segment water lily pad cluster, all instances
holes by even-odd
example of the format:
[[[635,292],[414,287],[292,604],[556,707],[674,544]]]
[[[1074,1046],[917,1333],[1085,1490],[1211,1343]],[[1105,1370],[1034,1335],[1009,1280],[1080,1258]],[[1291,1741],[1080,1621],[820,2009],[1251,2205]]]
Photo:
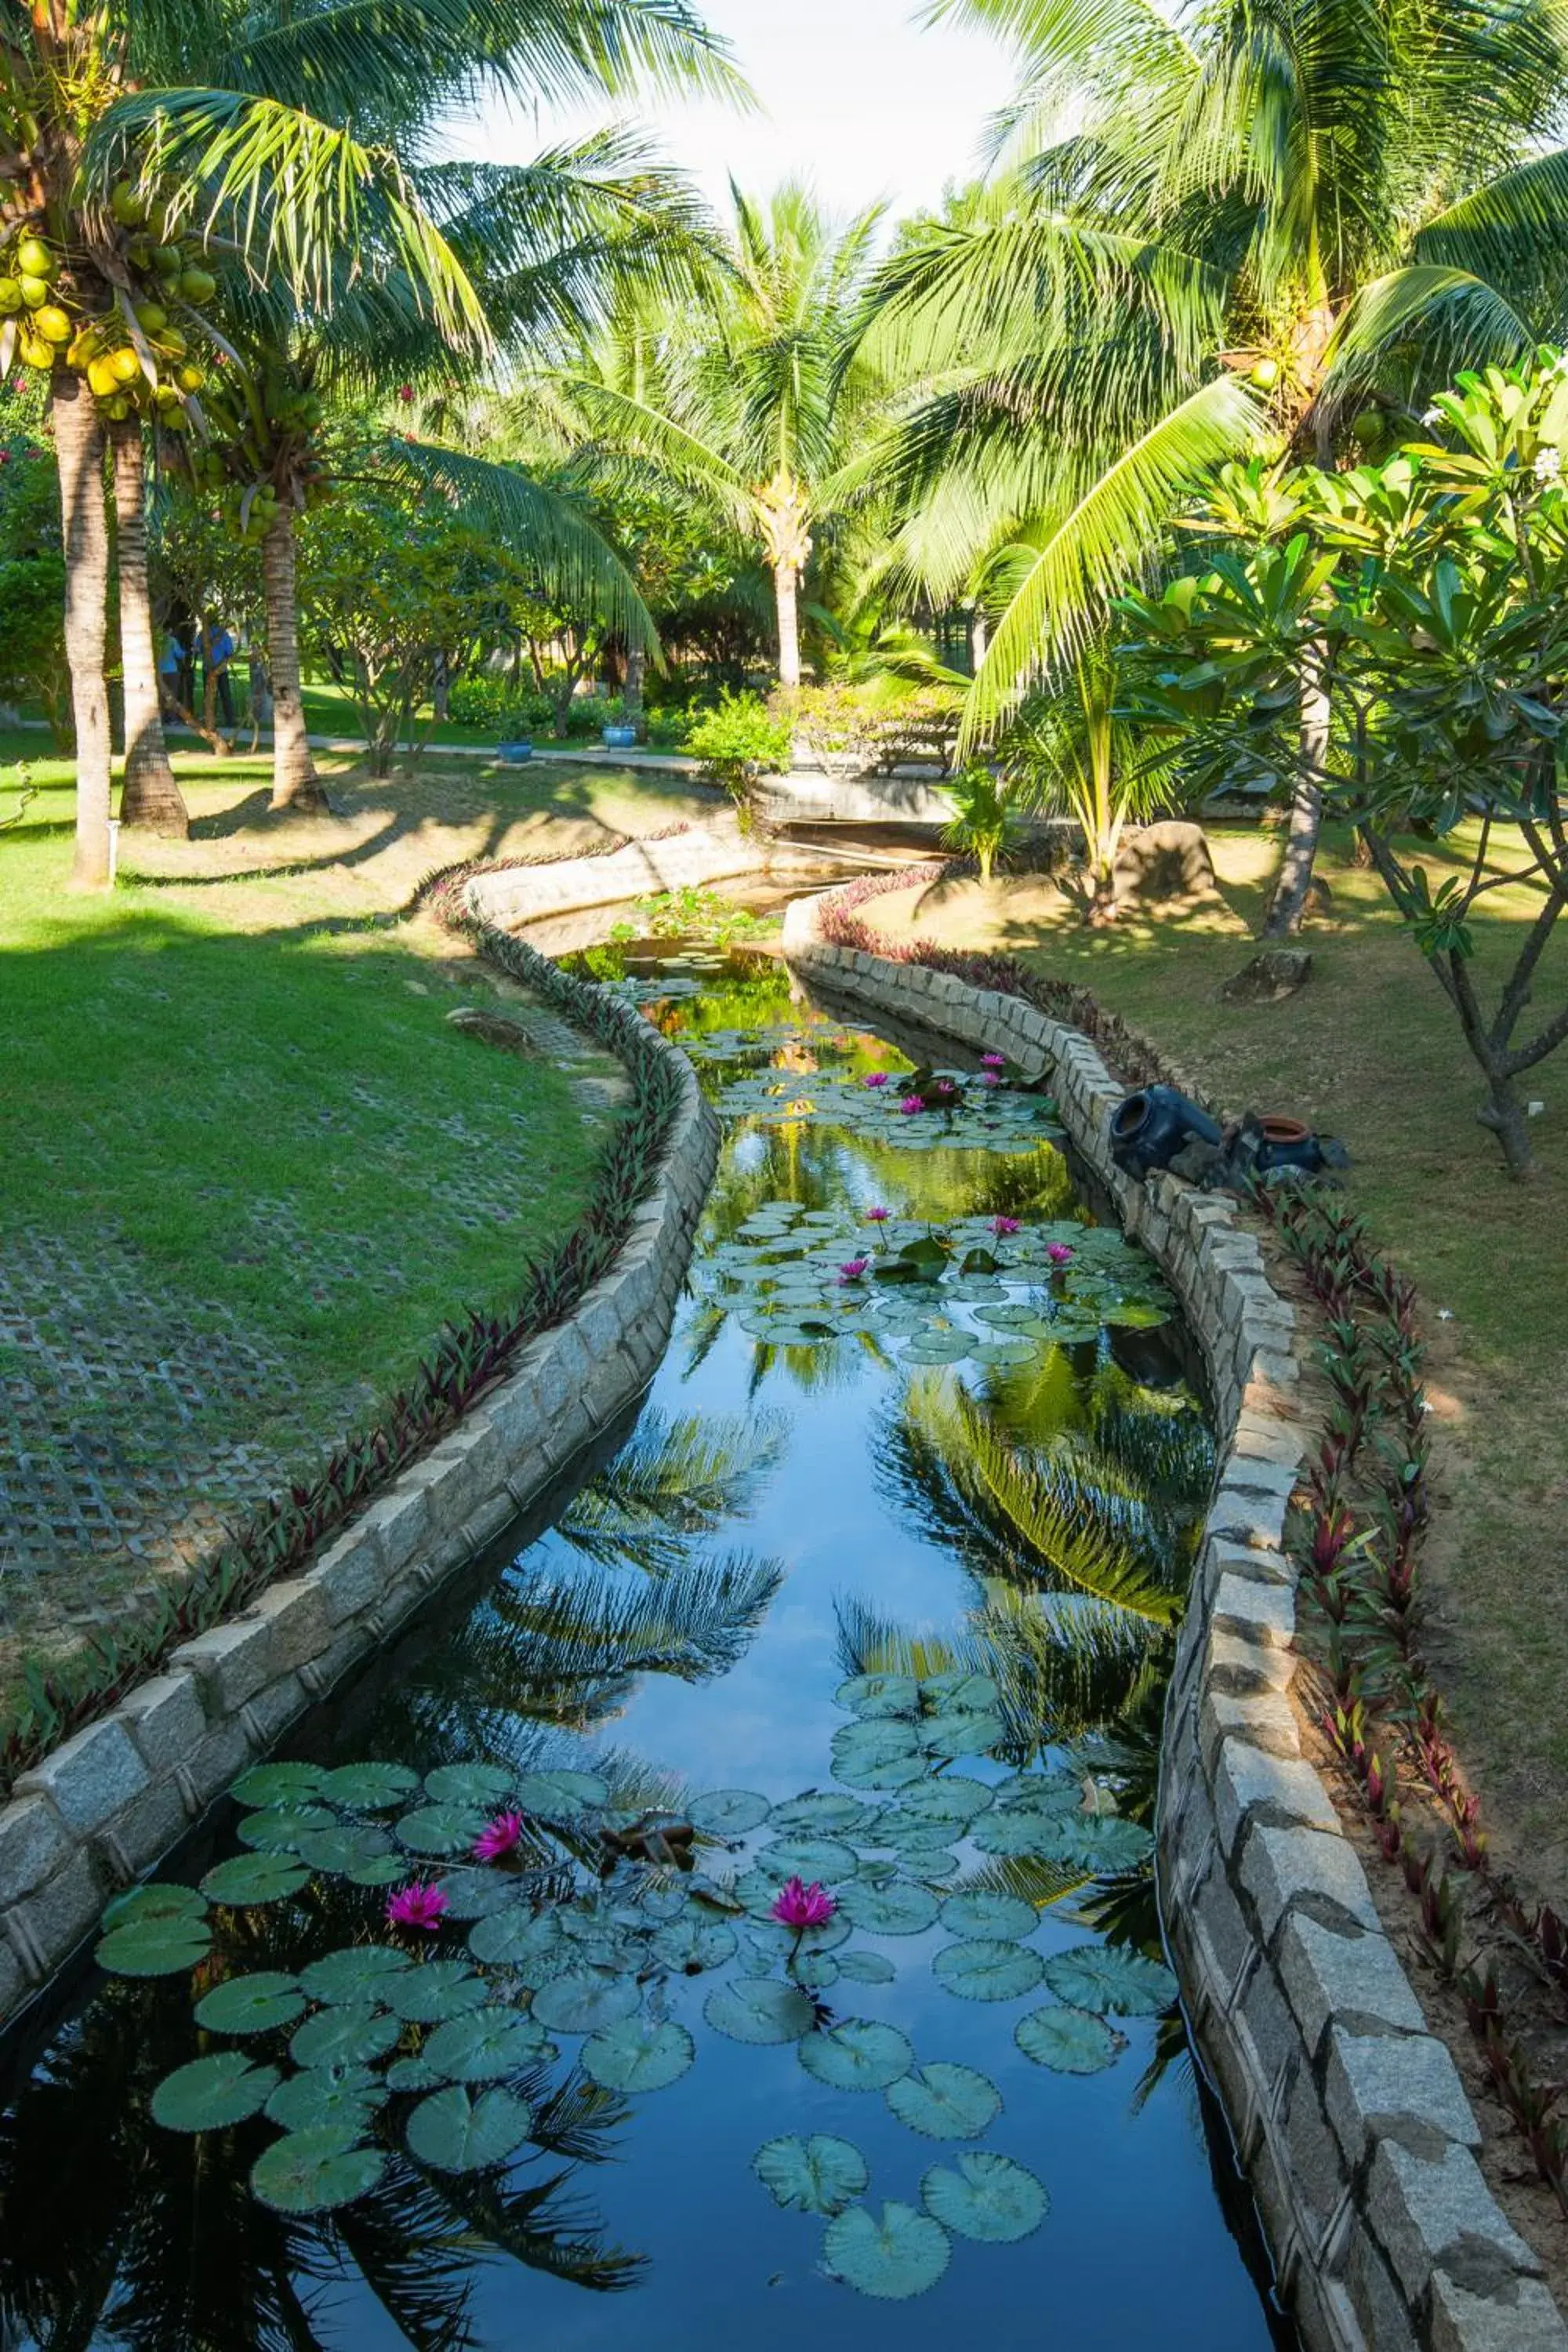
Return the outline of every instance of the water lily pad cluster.
[[[723,1117],[767,1127],[809,1120],[835,1126],[905,1149],[1019,1150],[1061,1137],[1054,1101],[1023,1081],[1020,1075],[994,1069],[978,1074],[932,1066],[911,1069],[889,1054],[879,1069],[856,1071],[853,1041],[844,1040],[842,1049],[818,1029],[780,1032],[766,1041],[772,1048],[763,1065],[730,1076],[718,1092],[717,1108]],[[705,1040],[699,1058],[725,1064],[742,1051],[739,1037],[716,1033]],[[754,1033],[744,1044],[752,1049],[763,1041]]]
[[[784,1198],[763,1203],[701,1259],[694,1272],[713,1302],[734,1313],[742,1330],[763,1345],[818,1348],[848,1339],[874,1343],[912,1367],[973,1362],[1007,1367],[1037,1360],[1055,1347],[1096,1346],[1109,1327],[1153,1328],[1173,1318],[1175,1304],[1151,1260],[1114,1230],[1062,1219],[1038,1223],[973,1215],[942,1225],[890,1215],[873,1221],[847,1209],[813,1209]]]
[[[631,2098],[668,2089],[698,2061],[700,2031],[793,2056],[804,2074],[829,2092],[878,2096],[915,2139],[952,2143],[958,2153],[924,2169],[915,2202],[863,2202],[870,2170],[854,2143],[833,2135],[779,2136],[756,2153],[755,2172],[781,2205],[826,2221],[826,2265],[849,2286],[884,2299],[921,2293],[946,2271],[953,2236],[1000,2244],[1032,2232],[1047,2210],[1044,2186],[1005,2154],[973,2147],[1003,2114],[998,2086],[977,2070],[919,2053],[901,2028],[859,2010],[899,1969],[890,1953],[934,1934],[933,1979],[965,2000],[1047,2000],[1016,2021],[1016,2046],[1036,2063],[1069,2074],[1109,2066],[1125,2044],[1110,2017],[1154,2014],[1174,1997],[1168,1972],[1141,1953],[1090,1942],[1044,1954],[1034,1905],[984,1879],[989,1857],[1037,1856],[1085,1876],[1141,1864],[1149,1841],[1137,1824],[1088,1813],[1072,1774],[1035,1769],[991,1778],[1006,1730],[992,1678],[960,1670],[934,1675],[859,1675],[838,1692],[847,1717],[832,1746],[835,1782],[777,1803],[744,1789],[706,1791],[628,1859],[609,1782],[595,1772],[455,1764],[419,1777],[395,1763],[262,1765],[237,1782],[239,1851],[191,1885],[144,1885],[111,1906],[97,1957],[110,1974],[190,1976],[203,2053],[166,2075],[153,2096],[154,2120],[182,2134],[272,2126],[249,2161],[252,2193],[285,2213],[331,2211],[374,2190],[398,2145],[416,2164],[454,2176],[507,2167],[528,2149],[563,2042],[590,2082]],[[832,1889],[827,1916],[798,1932],[774,1916],[781,1886],[794,1877]],[[426,1894],[413,1929],[388,1924],[412,1881]],[[270,1958],[297,1951],[295,1966],[256,1966],[258,1942]],[[342,1938],[321,1948],[323,1918]]]

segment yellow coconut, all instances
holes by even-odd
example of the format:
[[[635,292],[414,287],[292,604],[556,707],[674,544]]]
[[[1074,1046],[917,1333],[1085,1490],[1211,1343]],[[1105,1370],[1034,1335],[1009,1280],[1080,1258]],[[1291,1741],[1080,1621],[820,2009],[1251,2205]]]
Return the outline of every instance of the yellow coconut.
[[[62,345],[69,342],[73,333],[72,322],[68,314],[57,305],[47,303],[37,311],[34,321],[36,331],[50,344]]]
[[[19,340],[20,354],[26,364],[41,371],[48,371],[52,369],[56,356],[55,348],[29,331],[22,334]]]
[[[0,277],[0,316],[13,316],[23,308],[22,290],[18,280],[14,277]]]
[[[108,357],[99,356],[89,361],[87,371],[87,378],[90,390],[100,399],[111,398],[119,388],[119,380]]]
[[[141,375],[141,361],[134,348],[128,344],[119,348],[110,354],[110,364],[118,382],[123,384],[133,383]]]
[[[52,290],[48,279],[25,271],[18,279],[24,306],[29,310],[37,311],[48,304]]]
[[[17,245],[15,257],[18,271],[25,277],[30,276],[48,280],[53,272],[54,259],[47,247],[35,236],[23,236]]]
[[[168,312],[164,307],[155,302],[146,301],[134,305],[134,314],[143,332],[151,336],[161,333],[168,324]]]

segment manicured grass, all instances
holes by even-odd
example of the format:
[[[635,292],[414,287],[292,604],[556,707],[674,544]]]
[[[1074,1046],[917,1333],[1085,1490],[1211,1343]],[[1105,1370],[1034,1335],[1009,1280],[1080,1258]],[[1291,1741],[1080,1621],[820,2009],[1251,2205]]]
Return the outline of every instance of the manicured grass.
[[[1025,885],[883,898],[864,911],[884,931],[1016,950],[1048,974],[1090,988],[1227,1106],[1296,1114],[1342,1136],[1354,1157],[1350,1192],[1424,1295],[1431,1351],[1430,1397],[1440,1429],[1444,1509],[1428,1552],[1431,1653],[1467,1759],[1511,1860],[1568,1906],[1568,1474],[1563,1459],[1561,1400],[1568,1375],[1568,1047],[1532,1074],[1529,1090],[1547,1106],[1531,1128],[1539,1168],[1527,1187],[1509,1181],[1494,1140],[1473,1118],[1484,1089],[1447,1003],[1370,874],[1354,867],[1344,838],[1331,839],[1321,869],[1333,892],[1334,914],[1306,934],[1317,965],[1308,988],[1279,1005],[1231,1005],[1219,990],[1247,960],[1274,852],[1268,836],[1243,829],[1213,835],[1221,883],[1234,914],[1089,934],[1058,894]],[[1498,971],[1539,905],[1530,892],[1498,891],[1476,923],[1481,971]],[[1543,1014],[1568,995],[1568,936],[1559,935],[1536,982],[1536,1003]],[[1426,844],[1421,855],[1436,874],[1445,860]]]
[[[588,1049],[567,1067],[475,1045],[446,1023],[454,1005],[513,994],[426,919],[402,919],[416,882],[433,866],[517,847],[564,855],[625,823],[652,831],[681,811],[637,778],[435,769],[362,792],[350,775],[332,778],[332,818],[267,820],[265,763],[179,760],[198,836],[186,844],[123,835],[121,886],[106,898],[68,894],[70,772],[26,745],[40,793],[19,824],[0,832],[0,1230],[11,1244],[36,1234],[69,1271],[37,1353],[26,1332],[0,1351],[0,1374],[47,1389],[58,1355],[92,1359],[127,1344],[142,1378],[135,1307],[144,1284],[153,1322],[201,1340],[237,1335],[279,1378],[249,1396],[216,1385],[188,1400],[190,1427],[132,1432],[131,1452],[156,1468],[176,1449],[197,1463],[250,1446],[262,1465],[313,1458],[406,1377],[448,1313],[515,1297],[526,1266],[581,1215],[614,1111],[574,1094],[580,1076],[616,1079],[619,1067]],[[162,1558],[76,1557],[67,1546],[48,1575],[8,1579],[0,1673],[27,1647],[51,1646],[84,1608],[111,1606]],[[72,1375],[47,1407],[58,1456],[112,1423],[121,1399]],[[0,764],[0,821],[16,806],[16,769]]]

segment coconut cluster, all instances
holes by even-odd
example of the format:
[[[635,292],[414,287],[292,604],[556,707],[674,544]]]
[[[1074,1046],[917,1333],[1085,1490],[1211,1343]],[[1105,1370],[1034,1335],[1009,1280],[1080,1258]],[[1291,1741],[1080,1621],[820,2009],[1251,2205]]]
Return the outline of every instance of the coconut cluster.
[[[270,366],[254,376],[230,369],[204,401],[205,420],[212,438],[207,446],[190,446],[185,455],[194,481],[217,496],[224,519],[241,543],[259,544],[278,518],[282,503],[312,509],[326,493],[325,477],[312,444],[326,412],[320,396],[290,381],[284,370]]]
[[[122,180],[111,191],[102,236],[94,239],[91,276],[110,290],[108,301],[87,306],[66,255],[36,227],[19,221],[0,229],[0,339],[14,333],[16,352],[26,365],[47,372],[61,362],[83,376],[106,417],[118,422],[137,410],[178,431],[189,424],[189,403],[206,385],[205,371],[192,355],[190,340],[178,320],[202,329],[199,312],[216,292],[216,278],[202,262],[200,244],[180,234],[166,205]]]

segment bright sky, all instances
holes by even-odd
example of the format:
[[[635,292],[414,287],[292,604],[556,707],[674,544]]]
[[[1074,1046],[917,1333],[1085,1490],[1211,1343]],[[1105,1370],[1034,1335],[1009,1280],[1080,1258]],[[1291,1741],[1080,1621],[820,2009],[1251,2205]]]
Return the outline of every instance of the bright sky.
[[[672,160],[694,173],[712,201],[723,202],[730,173],[751,193],[764,194],[787,176],[805,176],[835,212],[850,212],[883,197],[900,213],[937,203],[946,183],[973,175],[986,118],[1009,95],[1013,77],[1002,45],[983,35],[955,28],[924,29],[915,20],[916,0],[696,0],[705,21],[729,39],[763,110],[752,115],[695,103],[643,110]],[[537,137],[533,121],[494,113],[454,131],[455,150],[500,162],[522,161],[543,140],[590,129],[600,117],[543,119]]]

